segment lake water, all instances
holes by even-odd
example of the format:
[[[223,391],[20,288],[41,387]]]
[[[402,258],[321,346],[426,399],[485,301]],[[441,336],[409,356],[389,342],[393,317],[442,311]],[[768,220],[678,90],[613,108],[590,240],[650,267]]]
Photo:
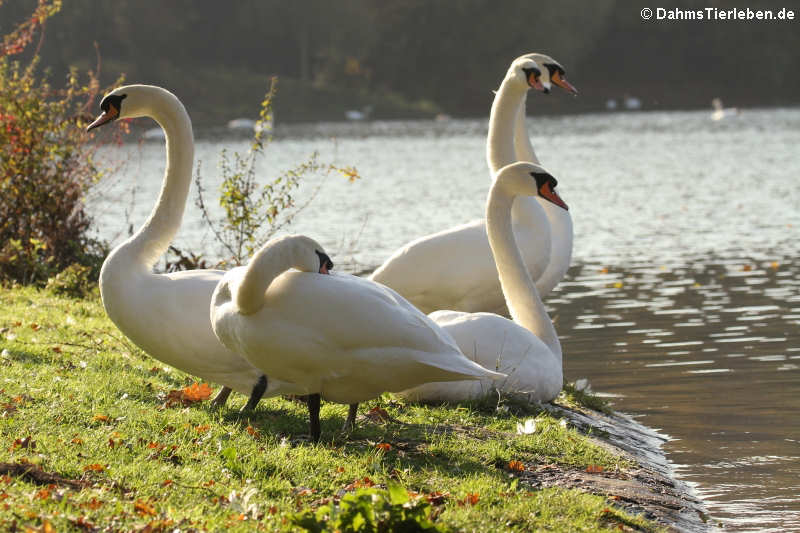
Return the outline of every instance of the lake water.
[[[529,119],[529,130],[542,163],[559,179],[559,190],[570,207],[575,233],[573,269],[546,302],[562,338],[567,379],[588,378],[594,390],[609,395],[615,406],[673,438],[665,448],[679,475],[693,485],[706,502],[713,522],[733,531],[800,531],[800,238],[800,109],[750,110],[714,123],[708,112],[624,113]],[[356,166],[363,179],[353,184],[338,176],[329,175],[312,204],[299,215],[292,231],[316,237],[344,271],[375,267],[402,244],[413,238],[482,216],[489,179],[484,162],[485,121],[331,124],[280,127],[259,168],[260,175],[272,178],[318,151],[322,161]],[[159,142],[106,150],[102,155],[126,161],[109,183],[99,188],[90,205],[105,239],[118,239],[148,214],[162,181],[164,150]],[[212,197],[218,184],[217,155],[222,148],[245,151],[246,140],[215,140],[200,133],[195,155],[203,162],[204,184]],[[190,204],[176,244],[185,250],[214,255],[215,247],[197,208]],[[297,197],[310,194],[309,185]]]

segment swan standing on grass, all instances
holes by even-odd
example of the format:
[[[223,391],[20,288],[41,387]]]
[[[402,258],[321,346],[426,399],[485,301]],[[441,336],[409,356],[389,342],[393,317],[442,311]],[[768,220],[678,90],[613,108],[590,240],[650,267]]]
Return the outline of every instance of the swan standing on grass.
[[[167,163],[161,191],[156,204],[148,219],[136,233],[113,250],[105,260],[100,275],[100,291],[106,312],[117,327],[138,346],[154,358],[202,379],[224,385],[214,401],[215,405],[223,405],[232,389],[250,396],[246,408],[254,408],[263,395],[293,394],[299,391],[289,384],[266,378],[263,373],[219,342],[212,331],[208,310],[212,292],[225,272],[217,270],[196,270],[159,275],[152,272],[153,265],[166,250],[179,228],[191,182],[194,148],[191,121],[183,105],[173,94],[159,87],[143,85],[131,85],[118,88],[104,97],[101,103],[102,114],[86,129],[90,130],[120,118],[151,117],[164,129],[166,141]]]
[[[481,219],[434,234],[419,238],[400,248],[372,274],[371,279],[394,288],[426,313],[442,308],[469,312],[486,311],[505,312],[505,304],[486,235],[485,221]],[[552,82],[572,93],[578,92],[564,79],[564,68],[547,56],[535,53],[522,56],[513,61],[495,96],[491,109],[487,142],[487,160],[492,173],[524,157],[535,157],[524,124],[525,99],[529,87],[549,94]],[[557,282],[555,272],[567,270],[562,266],[553,269],[554,273],[540,280],[548,268],[551,255],[551,235],[539,229],[547,226],[546,215],[533,199],[521,199],[523,205],[515,206],[513,214],[515,231],[525,262],[541,293],[545,296]],[[567,266],[571,252],[571,220],[568,229],[562,232],[569,235],[569,251],[566,255]],[[530,153],[517,153],[515,144],[525,147],[527,142]],[[563,263],[564,252],[559,251],[558,255]]]
[[[555,191],[557,181],[538,165],[526,162],[518,162],[502,168],[497,174],[488,195],[486,210],[486,223],[489,244],[496,264],[503,293],[513,321],[492,313],[467,313],[451,311],[436,311],[429,316],[454,337],[463,353],[486,368],[492,368],[509,375],[506,379],[493,383],[487,380],[429,383],[399,394],[412,401],[445,401],[456,402],[480,398],[496,387],[500,391],[527,394],[530,400],[544,402],[554,399],[561,389],[563,380],[561,347],[555,330],[521,255],[512,227],[512,207],[515,197],[522,195],[537,196],[563,210],[568,208]],[[550,230],[545,225],[534,229],[545,233]]]
[[[396,392],[425,383],[458,379],[500,379],[506,375],[490,371],[465,357],[451,337],[395,291],[374,282],[347,274],[330,274],[331,263],[321,246],[305,236],[290,236],[270,241],[255,254],[247,266],[234,269],[225,274],[213,293],[210,312],[214,333],[231,350],[242,355],[263,372],[302,387],[308,402],[311,439],[317,441],[320,435],[319,407],[321,399],[351,405],[346,425],[353,425],[356,404],[379,396],[385,391]]]

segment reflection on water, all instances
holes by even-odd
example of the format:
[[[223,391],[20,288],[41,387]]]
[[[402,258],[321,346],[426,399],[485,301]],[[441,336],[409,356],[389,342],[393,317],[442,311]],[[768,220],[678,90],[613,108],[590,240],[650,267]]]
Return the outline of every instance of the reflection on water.
[[[596,390],[613,392],[616,408],[645,416],[639,420],[668,433],[675,439],[665,446],[681,477],[696,484],[697,492],[708,501],[710,515],[726,524],[726,529],[765,530],[800,529],[800,406],[800,269],[791,259],[777,254],[767,263],[743,257],[722,262],[694,263],[677,269],[646,263],[618,266],[586,264],[571,269],[570,280],[561,284],[549,302],[563,340],[567,379],[588,377]]]
[[[530,131],[541,161],[558,178],[560,192],[569,205],[575,227],[574,269],[547,302],[563,338],[567,378],[589,377],[595,389],[611,394],[616,406],[673,437],[666,450],[682,476],[697,485],[698,492],[708,499],[710,515],[730,529],[800,529],[800,327],[800,279],[797,265],[800,218],[800,156],[800,110],[746,111],[728,120],[712,122],[706,112],[603,114],[530,120]],[[337,124],[279,127],[259,173],[271,178],[319,150],[321,159],[356,166],[364,178],[354,185],[331,176],[310,208],[297,217],[293,230],[315,236],[331,253],[339,268],[375,267],[400,245],[416,237],[482,216],[489,180],[484,161],[485,121]],[[128,226],[121,210],[137,187],[129,223],[140,224],[149,212],[159,188],[164,165],[164,147],[158,143],[124,147],[129,162],[91,204],[104,238],[119,238]],[[207,191],[214,191],[217,155],[221,148],[246,150],[247,142],[203,140],[197,142],[196,157],[202,160]],[[211,250],[208,230],[191,204],[176,243],[185,250]],[[116,159],[121,152],[105,152]]]

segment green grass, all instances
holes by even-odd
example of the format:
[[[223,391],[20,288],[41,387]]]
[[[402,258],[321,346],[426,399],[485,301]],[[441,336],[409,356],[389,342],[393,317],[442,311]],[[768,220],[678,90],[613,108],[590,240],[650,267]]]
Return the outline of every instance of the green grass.
[[[444,493],[433,505],[433,520],[443,530],[475,531],[546,530],[592,531],[614,529],[621,523],[652,531],[652,524],[623,514],[600,497],[564,489],[529,490],[508,465],[519,460],[528,470],[547,463],[583,469],[595,464],[608,471],[627,467],[626,463],[543,411],[514,402],[497,407],[497,400],[459,406],[426,406],[407,404],[389,395],[359,407],[361,415],[378,406],[391,416],[389,421],[361,419],[351,435],[340,432],[347,406],[323,403],[323,441],[315,446],[299,438],[308,430],[305,405],[288,399],[267,399],[247,418],[237,412],[246,398],[234,395],[226,408],[214,411],[207,400],[187,406],[163,407],[166,394],[194,382],[191,377],[157,362],[127,341],[106,317],[98,297],[79,301],[28,288],[0,289],[0,463],[32,463],[47,472],[83,482],[83,488],[37,484],[17,475],[0,477],[0,523],[41,528],[48,521],[55,529],[93,531],[92,526],[114,530],[180,530],[279,531],[291,529],[292,514],[323,505],[362,484],[385,488],[391,482],[421,494]],[[517,422],[535,416],[538,430],[532,435],[516,435]]]

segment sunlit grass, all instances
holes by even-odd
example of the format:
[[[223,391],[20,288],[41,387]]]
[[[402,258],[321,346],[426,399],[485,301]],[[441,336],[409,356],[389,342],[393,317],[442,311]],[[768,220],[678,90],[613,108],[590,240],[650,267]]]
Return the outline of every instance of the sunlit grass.
[[[434,522],[443,529],[470,531],[601,530],[629,523],[647,529],[652,527],[611,508],[606,499],[572,490],[549,489],[531,491],[508,465],[517,460],[527,469],[546,464],[582,469],[597,465],[608,471],[627,467],[625,462],[536,407],[490,400],[462,406],[430,406],[407,404],[389,395],[359,407],[362,415],[377,407],[350,435],[341,431],[347,407],[324,402],[322,410],[322,442],[316,446],[300,438],[308,430],[305,404],[282,398],[265,400],[249,417],[238,413],[246,398],[233,396],[225,409],[213,410],[208,402],[165,407],[166,394],[194,382],[189,376],[154,361],[126,340],[107,319],[98,299],[74,300],[31,289],[0,289],[0,463],[28,463],[67,479],[79,480],[83,488],[36,484],[17,475],[0,477],[0,523],[39,527],[47,520],[59,531],[75,528],[91,531],[92,527],[128,530],[168,528],[242,531],[291,529],[290,516],[303,509],[312,508],[361,485],[383,487],[391,481],[419,494],[444,493],[433,507]],[[516,435],[516,423],[535,417],[537,430],[531,435]]]

